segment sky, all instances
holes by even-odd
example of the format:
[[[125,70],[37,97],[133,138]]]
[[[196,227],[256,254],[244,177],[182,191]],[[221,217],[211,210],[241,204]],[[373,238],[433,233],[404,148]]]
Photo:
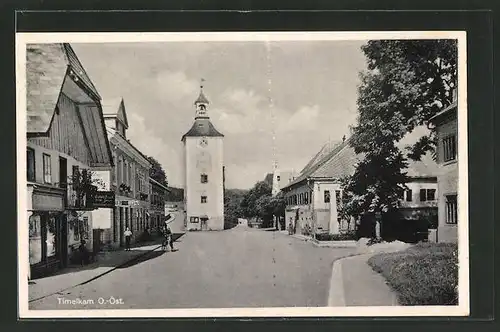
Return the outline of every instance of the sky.
[[[226,188],[249,189],[271,171],[276,160],[280,169],[293,169],[300,171],[325,143],[338,141],[349,134],[349,126],[355,124],[357,91],[359,72],[366,68],[366,60],[360,48],[364,41],[275,41],[267,43],[260,41],[246,42],[180,42],[71,44],[103,100],[119,97],[124,99],[129,125],[127,136],[138,149],[158,160],[165,170],[170,185],[182,187],[182,135],[189,130],[194,120],[195,109],[193,104],[200,92],[200,79],[204,79],[204,92],[210,102],[208,113],[214,126],[224,134],[224,163],[226,167]]]

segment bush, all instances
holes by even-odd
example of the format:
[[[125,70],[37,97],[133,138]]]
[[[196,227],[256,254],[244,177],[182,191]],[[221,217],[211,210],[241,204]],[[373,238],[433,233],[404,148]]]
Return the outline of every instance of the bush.
[[[352,232],[347,232],[349,233],[337,234],[320,233],[316,235],[316,240],[321,241],[346,241],[355,240],[355,234]]]
[[[458,268],[457,245],[440,243],[438,244],[422,243],[401,252],[377,254],[369,259],[368,264],[377,272],[382,274],[397,294],[400,305],[458,305],[458,299],[457,289],[458,281]]]

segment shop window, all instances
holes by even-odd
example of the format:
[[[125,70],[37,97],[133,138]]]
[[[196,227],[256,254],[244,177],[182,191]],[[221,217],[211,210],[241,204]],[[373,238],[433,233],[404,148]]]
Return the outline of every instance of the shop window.
[[[457,204],[457,195],[447,195],[446,198],[446,223],[449,224],[457,224],[457,217],[458,219],[457,211],[458,213]]]
[[[41,217],[38,215],[33,215],[29,217],[29,260],[30,264],[34,264],[38,263],[42,261],[42,242]]]
[[[44,183],[50,184],[52,183],[51,172],[51,159],[50,155],[46,154],[43,154],[43,167]]]
[[[29,148],[27,148],[27,180],[32,182],[36,181],[35,172],[35,153],[33,149]]]

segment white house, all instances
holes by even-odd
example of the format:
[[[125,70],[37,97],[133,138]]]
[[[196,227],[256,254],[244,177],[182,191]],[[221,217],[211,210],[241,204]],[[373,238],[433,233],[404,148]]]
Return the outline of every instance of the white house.
[[[326,231],[332,234],[336,234],[355,229],[355,224],[353,219],[343,220],[338,212],[342,203],[342,191],[340,179],[354,173],[356,164],[362,157],[356,154],[350,145],[349,139],[335,144],[328,144],[322,147],[319,153],[314,156],[301,172],[298,177],[282,189],[287,203],[286,207],[285,218],[287,226],[291,222],[297,232],[303,232],[307,225],[313,230]],[[423,160],[418,162],[409,161],[406,171],[410,180],[406,185],[408,189],[401,198],[399,209],[403,212],[403,218],[417,220],[422,213],[430,216],[437,215],[437,166],[430,156],[425,156]]]
[[[114,204],[100,208],[93,212],[94,218],[94,229],[102,230],[101,241],[114,247],[123,247],[125,243],[124,232],[127,227],[132,231],[132,243],[150,226],[149,210],[150,206],[150,190],[149,172],[151,164],[145,155],[132,144],[127,138],[128,124],[125,103],[123,98],[109,98],[102,101],[107,134],[111,148],[115,167],[109,170],[96,172],[101,179],[102,190],[109,191],[114,198]]]

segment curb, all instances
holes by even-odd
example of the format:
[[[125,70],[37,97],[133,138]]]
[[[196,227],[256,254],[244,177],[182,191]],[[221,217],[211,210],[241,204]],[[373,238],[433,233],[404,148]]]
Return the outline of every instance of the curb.
[[[136,260],[162,247],[161,243],[159,245],[150,250],[126,260],[104,272],[101,273],[85,281],[79,283],[75,285],[59,290],[46,295],[44,295],[34,299],[28,300],[28,303],[34,302],[70,289],[86,284],[101,277],[114,271],[119,268]],[[175,242],[186,234],[184,233],[174,241]]]
[[[298,236],[294,234],[295,235],[287,235],[298,240],[306,242],[311,242],[315,247],[324,248],[357,248],[358,246],[356,242],[357,241],[336,241],[339,243],[335,243],[335,241],[324,241],[329,243],[322,243],[319,241],[312,238],[305,237],[301,236]]]
[[[328,296],[328,300],[327,307],[346,307],[345,292],[342,271],[342,263],[345,258],[341,259],[337,260],[333,263],[332,269],[332,273],[330,282],[330,286]]]

